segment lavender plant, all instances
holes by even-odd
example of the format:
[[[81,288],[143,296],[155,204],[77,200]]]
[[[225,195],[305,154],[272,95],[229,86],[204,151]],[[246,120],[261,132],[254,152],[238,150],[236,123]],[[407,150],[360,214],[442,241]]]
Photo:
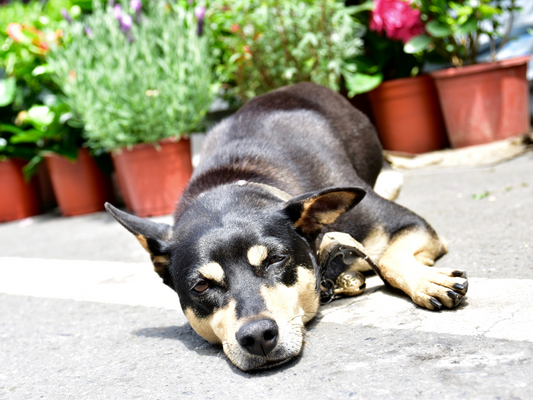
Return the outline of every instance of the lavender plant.
[[[177,137],[196,130],[201,123],[211,104],[216,88],[212,81],[212,62],[206,38],[197,34],[197,21],[193,13],[172,2],[153,0],[142,5],[139,0],[131,0],[129,4],[124,2],[103,8],[97,0],[93,4],[94,12],[82,22],[73,22],[70,26],[64,48],[58,48],[53,51],[50,62],[57,74],[57,81],[67,96],[69,104],[84,123],[86,140],[89,147],[109,151],[142,143],[156,142],[167,137]]]

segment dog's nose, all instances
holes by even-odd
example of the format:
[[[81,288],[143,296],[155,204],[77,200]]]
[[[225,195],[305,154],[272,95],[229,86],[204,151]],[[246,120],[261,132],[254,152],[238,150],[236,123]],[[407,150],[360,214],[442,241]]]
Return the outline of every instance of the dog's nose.
[[[273,319],[262,319],[250,322],[249,322],[242,326],[236,334],[236,338],[239,344],[251,354],[266,357],[273,349],[276,345],[278,337],[278,325]]]

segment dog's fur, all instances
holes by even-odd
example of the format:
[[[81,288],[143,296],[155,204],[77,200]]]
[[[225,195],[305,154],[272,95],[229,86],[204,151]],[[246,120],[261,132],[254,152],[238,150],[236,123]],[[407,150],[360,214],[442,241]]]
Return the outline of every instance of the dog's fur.
[[[466,275],[457,269],[429,268],[446,250],[446,245],[424,220],[410,211],[378,195],[373,189],[383,164],[382,149],[375,131],[368,119],[339,95],[326,88],[308,82],[280,89],[256,98],[211,130],[203,146],[201,160],[177,207],[174,226],[151,222],[122,212],[107,204],[108,211],[133,234],[150,254],[156,271],[167,285],[177,292],[184,312],[194,330],[209,342],[222,344],[226,354],[237,367],[247,370],[278,365],[298,355],[302,349],[304,324],[314,317],[319,306],[318,268],[316,260],[317,242],[325,232],[337,231],[347,233],[364,245],[371,256],[379,262],[380,273],[388,284],[405,292],[419,306],[432,310],[455,307],[467,291]],[[347,267],[339,262],[328,269],[328,277],[333,279]],[[358,258],[348,269],[368,270],[367,264]]]

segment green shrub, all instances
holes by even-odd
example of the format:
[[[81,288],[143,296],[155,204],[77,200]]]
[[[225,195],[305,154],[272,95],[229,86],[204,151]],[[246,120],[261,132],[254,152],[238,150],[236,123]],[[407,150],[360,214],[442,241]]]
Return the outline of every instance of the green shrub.
[[[345,6],[343,1],[329,0],[217,0],[209,3],[206,19],[218,34],[214,39],[221,63],[215,69],[218,77],[227,87],[231,86],[236,95],[243,101],[282,86],[303,81],[309,81],[324,85],[338,92],[343,77],[350,92],[356,70],[355,65],[349,61],[359,53],[362,43],[360,39],[364,29],[352,16],[359,8]]]
[[[480,43],[484,36],[490,40],[490,55],[491,61],[496,61],[497,52],[508,42],[514,15],[522,10],[517,0],[460,0],[456,1],[438,0],[415,0],[413,4],[415,8],[419,9],[425,26],[425,33],[412,38],[403,49],[408,53],[428,53],[436,56],[456,67],[477,63],[477,59]],[[504,14],[508,15],[507,27],[504,31],[501,22]],[[497,48],[495,43],[497,38],[503,38]],[[526,6],[531,10],[531,5],[526,2],[521,2]]]
[[[64,47],[54,50],[51,64],[57,75],[57,81],[67,96],[70,105],[85,123],[85,135],[88,147],[108,151],[141,143],[154,142],[169,137],[175,137],[194,131],[198,128],[210,106],[216,88],[212,81],[212,61],[209,51],[207,37],[197,35],[197,22],[192,12],[172,2],[154,0],[145,3],[145,13],[133,11],[124,1],[118,20],[113,8],[104,9],[95,1],[92,14],[82,22],[74,22],[70,27]]]

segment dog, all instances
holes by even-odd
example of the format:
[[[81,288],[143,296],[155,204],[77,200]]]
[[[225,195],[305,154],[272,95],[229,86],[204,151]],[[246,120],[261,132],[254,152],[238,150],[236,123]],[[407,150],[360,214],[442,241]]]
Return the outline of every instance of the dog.
[[[403,207],[379,195],[373,188],[383,165],[382,148],[375,130],[368,118],[340,95],[327,88],[311,83],[300,83],[275,90],[251,100],[237,112],[211,129],[203,145],[200,162],[176,207],[173,226],[136,217],[106,204],[107,211],[135,237],[150,255],[154,268],[165,284],[177,292],[182,309],[193,329],[208,342],[222,344],[225,353],[234,365],[245,371],[274,367],[295,358],[303,349],[305,324],[315,316],[319,307],[320,281],[317,248],[319,240],[329,232],[344,232],[364,245],[368,253],[377,263],[380,275],[387,284],[404,292],[420,307],[435,310],[456,307],[467,292],[468,284],[464,270],[431,267],[446,251],[446,244],[425,220]],[[368,264],[359,257],[349,265],[334,262],[327,271],[326,277],[333,279],[345,270],[369,271]]]

